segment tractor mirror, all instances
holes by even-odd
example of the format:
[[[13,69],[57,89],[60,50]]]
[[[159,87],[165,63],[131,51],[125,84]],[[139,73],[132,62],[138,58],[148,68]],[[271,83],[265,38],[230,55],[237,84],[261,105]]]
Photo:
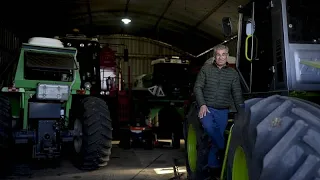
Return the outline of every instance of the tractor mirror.
[[[222,24],[223,34],[227,37],[231,36],[232,34],[232,29],[231,18],[229,17],[223,17],[222,20]]]

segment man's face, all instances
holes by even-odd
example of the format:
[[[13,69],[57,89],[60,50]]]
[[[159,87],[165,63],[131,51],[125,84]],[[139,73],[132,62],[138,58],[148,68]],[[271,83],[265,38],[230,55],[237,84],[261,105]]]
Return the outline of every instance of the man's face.
[[[226,65],[228,56],[228,52],[224,49],[219,49],[217,50],[216,51],[216,58],[215,56],[216,63],[218,66],[222,66]]]

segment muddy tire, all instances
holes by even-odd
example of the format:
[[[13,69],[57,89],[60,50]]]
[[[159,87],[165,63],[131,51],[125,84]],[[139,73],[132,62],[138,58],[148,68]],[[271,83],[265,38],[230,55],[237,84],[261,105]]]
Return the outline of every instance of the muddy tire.
[[[320,106],[313,104],[310,102],[293,98],[276,95],[263,99],[252,99],[245,102],[245,105],[235,120],[235,124],[233,129],[230,147],[228,154],[228,179],[232,179],[231,175],[234,175],[241,179],[245,179],[244,175],[251,180],[287,180],[285,179],[297,180],[316,179],[320,178],[319,170],[320,160]],[[241,169],[246,165],[247,169]],[[241,155],[246,155],[241,159]],[[237,162],[243,162],[237,165]],[[240,174],[232,174],[236,172]]]
[[[186,167],[188,174],[188,179],[193,180],[203,180],[209,178],[209,174],[204,169],[208,162],[209,145],[209,141],[208,137],[205,133],[199,120],[196,105],[194,102],[191,106],[186,118],[184,125],[184,133],[186,158]]]
[[[8,175],[6,174],[10,172],[11,163],[10,165],[12,154],[9,152],[11,152],[12,144],[12,125],[11,108],[9,99],[4,96],[0,95],[0,169],[1,169],[0,173],[0,177],[3,176]]]
[[[82,135],[81,149],[75,150],[77,154],[77,164],[81,169],[88,170],[94,170],[107,165],[110,159],[111,152],[112,146],[112,121],[110,117],[110,113],[107,106],[106,102],[99,98],[95,97],[88,97],[84,98],[80,107],[80,111],[77,122],[81,123]]]

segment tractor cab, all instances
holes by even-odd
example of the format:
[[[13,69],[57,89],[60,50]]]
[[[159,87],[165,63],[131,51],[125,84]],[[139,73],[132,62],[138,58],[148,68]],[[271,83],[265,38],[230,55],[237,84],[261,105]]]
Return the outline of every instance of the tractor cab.
[[[78,35],[68,34],[64,37],[58,37],[58,39],[62,42],[64,47],[72,47],[77,49],[77,61],[79,64],[79,70],[81,81],[81,87],[83,90],[83,92],[88,91],[96,92],[99,91],[100,87],[99,70],[99,54],[101,50],[100,45],[100,44],[96,38],[88,38],[84,35]]]
[[[189,97],[191,88],[190,77],[190,61],[173,56],[174,57],[167,58],[169,57],[161,58],[152,61],[151,64],[153,67],[153,74],[143,74],[137,77],[134,83],[133,89],[133,94],[145,97],[149,99],[185,99]]]
[[[253,1],[245,6],[239,8],[239,17],[237,67],[241,75],[244,92],[250,93],[255,92],[280,91],[316,91],[320,90],[319,62],[320,50],[320,30],[318,25],[320,21],[318,13],[318,9],[314,1],[278,0],[273,1],[265,0]]]
[[[151,64],[153,66],[152,83],[152,87],[147,88],[153,96],[170,98],[177,99],[184,99],[188,97],[190,93],[190,83],[189,79],[190,73],[189,60],[181,59],[178,57],[175,56],[168,58],[169,57],[157,59],[152,61]]]
[[[115,84],[116,82],[116,61],[115,52],[107,46],[103,47],[99,42],[97,38],[89,38],[84,35],[80,34],[77,31],[72,34],[68,34],[64,37],[58,37],[63,43],[64,47],[73,47],[78,49],[77,60],[81,68],[79,69],[80,73],[81,81],[81,86],[84,92],[90,90],[92,95],[107,95],[114,94],[117,88]]]
[[[24,45],[25,51],[23,52],[24,58],[24,78],[27,80],[41,80],[52,81],[71,82],[75,80],[76,75],[74,70],[78,69],[78,65],[74,56],[76,53],[75,49],[63,49],[64,47],[61,41],[53,39],[47,38],[38,38],[37,37],[29,39],[28,44]],[[41,46],[52,47],[50,51],[44,51],[42,52],[36,50]]]

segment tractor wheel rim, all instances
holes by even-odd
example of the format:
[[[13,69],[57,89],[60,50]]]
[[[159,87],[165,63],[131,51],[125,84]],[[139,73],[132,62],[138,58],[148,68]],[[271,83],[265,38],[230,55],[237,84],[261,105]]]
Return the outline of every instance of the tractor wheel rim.
[[[76,152],[76,153],[80,153],[81,152],[82,144],[82,124],[80,120],[78,119],[76,119],[74,123],[74,148]]]
[[[242,147],[240,146],[239,145],[236,149],[233,161],[232,175],[232,179],[235,180],[249,180],[248,171],[247,165],[246,156]]]
[[[191,171],[194,172],[196,171],[197,157],[197,141],[196,132],[193,126],[191,125],[189,125],[187,137],[187,145],[188,159],[188,163]]]

